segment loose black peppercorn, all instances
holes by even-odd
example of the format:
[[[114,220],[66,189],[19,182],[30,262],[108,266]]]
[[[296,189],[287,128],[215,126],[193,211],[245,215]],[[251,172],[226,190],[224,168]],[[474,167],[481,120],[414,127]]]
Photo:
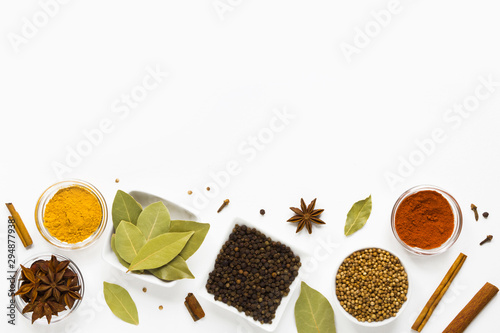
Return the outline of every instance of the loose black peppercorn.
[[[261,209],[260,212],[261,215],[265,215],[265,210],[263,209]]]
[[[301,265],[299,257],[294,255],[290,248],[278,242],[273,241],[262,233],[253,228],[236,225],[217,257],[213,270],[210,274],[206,286],[207,291],[214,295],[214,299],[234,307],[260,323],[270,324],[275,317],[276,310],[281,302],[282,297],[287,296],[290,290],[289,288],[297,275]]]
[[[485,212],[482,214],[484,218],[488,218],[489,214],[488,212]]]

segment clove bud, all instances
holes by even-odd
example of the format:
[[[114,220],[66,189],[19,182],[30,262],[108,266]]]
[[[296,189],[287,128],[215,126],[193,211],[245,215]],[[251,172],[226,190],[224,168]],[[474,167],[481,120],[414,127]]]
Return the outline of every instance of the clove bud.
[[[480,244],[481,245],[486,244],[484,243],[489,242],[491,241],[493,237],[492,235],[488,235]]]
[[[218,214],[224,207],[226,207],[229,203],[229,199],[225,199],[223,203],[217,211]]]
[[[474,213],[475,219],[477,222],[479,218],[478,210],[477,212],[477,206],[476,206],[473,204],[471,204],[471,209]]]

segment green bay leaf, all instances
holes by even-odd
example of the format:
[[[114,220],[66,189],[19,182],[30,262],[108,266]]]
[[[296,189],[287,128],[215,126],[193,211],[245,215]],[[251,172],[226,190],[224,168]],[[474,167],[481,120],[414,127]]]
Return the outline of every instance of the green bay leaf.
[[[111,248],[112,250],[115,254],[118,260],[123,266],[127,268],[129,267],[129,263],[127,262],[122,258],[121,258],[116,249],[116,236],[114,233],[111,238]]]
[[[370,196],[363,200],[358,201],[353,205],[347,215],[344,231],[345,235],[348,236],[354,233],[359,230],[365,225],[367,221],[370,216],[372,208],[372,200]]]
[[[112,218],[115,231],[122,220],[130,222],[135,225],[139,216],[142,211],[142,206],[131,196],[124,191],[118,190],[115,196],[112,207]]]
[[[176,257],[166,265],[162,266],[158,268],[149,270],[151,273],[160,279],[167,281],[171,281],[183,279],[195,279],[194,275],[190,271],[186,262],[179,254],[177,257]]]
[[[121,221],[116,231],[115,246],[118,253],[121,258],[130,264],[138,254],[142,248],[146,244],[146,240],[144,236],[137,226],[127,221]]]
[[[168,232],[170,228],[171,221],[169,212],[167,208],[163,202],[157,202],[147,206],[140,214],[137,220],[137,227],[141,230],[145,237],[147,241],[161,234]]]
[[[330,303],[321,293],[310,287],[305,282],[301,282],[301,291],[295,305],[295,320],[298,333],[336,333],[334,314],[333,308]]]
[[[138,325],[139,321],[137,308],[133,300],[127,290],[120,286],[115,284],[104,282],[103,284],[103,288],[105,300],[107,304],[110,309],[117,317],[126,322],[131,324]]]
[[[129,269],[131,271],[144,269],[148,270],[160,267],[167,264],[172,260],[180,253],[194,233],[193,231],[189,232],[171,232],[160,235],[148,241],[141,249],[137,255],[130,264]]]
[[[171,220],[170,232],[186,232],[193,231],[195,232],[179,255],[186,260],[194,254],[199,248],[202,244],[210,228],[210,224],[206,223],[201,223],[192,221],[176,220]]]

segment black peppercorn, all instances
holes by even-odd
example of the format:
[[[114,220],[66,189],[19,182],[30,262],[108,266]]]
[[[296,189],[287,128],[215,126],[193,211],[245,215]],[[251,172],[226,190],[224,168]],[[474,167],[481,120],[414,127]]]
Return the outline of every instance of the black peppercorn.
[[[253,228],[236,225],[217,257],[213,270],[210,274],[206,286],[207,291],[215,296],[214,298],[236,308],[239,311],[261,323],[271,323],[274,318],[278,306],[281,302],[282,297],[287,296],[289,292],[289,287],[295,278],[301,265],[299,257],[294,255],[290,248],[283,244],[273,241],[260,232]]]

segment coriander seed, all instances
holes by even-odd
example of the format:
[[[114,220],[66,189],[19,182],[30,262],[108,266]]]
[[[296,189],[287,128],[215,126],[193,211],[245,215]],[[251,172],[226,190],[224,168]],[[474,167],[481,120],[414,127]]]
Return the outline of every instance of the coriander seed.
[[[360,322],[376,322],[395,317],[407,299],[408,287],[408,276],[399,259],[387,251],[375,247],[354,252],[343,261],[336,275],[336,295],[341,307]]]

